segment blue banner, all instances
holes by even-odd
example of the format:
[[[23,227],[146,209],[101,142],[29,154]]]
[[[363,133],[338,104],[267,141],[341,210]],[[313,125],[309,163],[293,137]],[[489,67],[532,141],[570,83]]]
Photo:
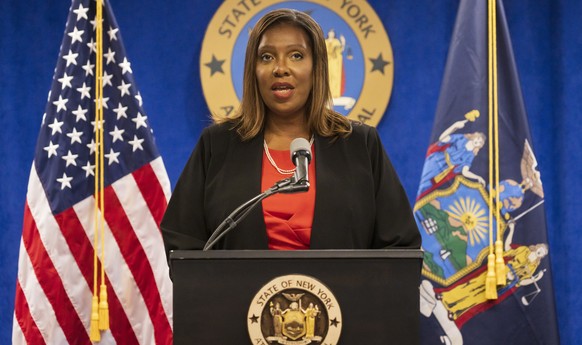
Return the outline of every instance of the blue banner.
[[[495,30],[489,30],[487,1],[461,0],[450,45],[429,147],[427,151],[414,211],[423,238],[424,262],[420,287],[422,344],[559,344],[554,303],[544,205],[544,191],[534,152],[502,2],[497,0]],[[493,253],[498,233],[500,241],[498,259],[504,282],[496,281],[493,289],[498,297],[486,296],[488,255]],[[489,35],[496,30],[496,63],[490,65]],[[493,98],[489,82],[496,69],[498,99]],[[498,125],[493,127],[490,122],[495,115]],[[489,109],[497,103],[497,115]]]

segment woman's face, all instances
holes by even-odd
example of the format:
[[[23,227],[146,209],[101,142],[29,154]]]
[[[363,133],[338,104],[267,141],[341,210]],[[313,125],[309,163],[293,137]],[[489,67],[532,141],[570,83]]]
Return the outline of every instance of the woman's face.
[[[287,24],[278,24],[264,31],[258,46],[258,57],[256,65],[256,76],[260,93],[267,108],[267,116],[278,116],[288,118],[304,116],[306,103],[312,90],[312,80],[313,60],[312,51],[307,34],[299,27]]]

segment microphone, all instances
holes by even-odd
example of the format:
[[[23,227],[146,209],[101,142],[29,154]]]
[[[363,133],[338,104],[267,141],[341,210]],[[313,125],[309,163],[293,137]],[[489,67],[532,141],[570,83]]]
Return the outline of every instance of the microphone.
[[[310,144],[305,138],[295,138],[290,145],[291,159],[296,166],[296,169],[293,177],[284,179],[277,182],[271,187],[243,204],[233,211],[214,231],[204,246],[203,251],[209,250],[223,237],[230,231],[258,205],[260,204],[262,200],[272,195],[279,193],[295,193],[308,191],[309,187],[308,174],[308,167],[311,160],[311,155]]]
[[[296,190],[299,191],[306,191],[309,189],[308,168],[311,161],[311,145],[306,139],[302,138],[295,138],[290,145],[291,159],[296,167],[294,175],[292,179],[292,184],[302,186],[306,188],[303,190]]]

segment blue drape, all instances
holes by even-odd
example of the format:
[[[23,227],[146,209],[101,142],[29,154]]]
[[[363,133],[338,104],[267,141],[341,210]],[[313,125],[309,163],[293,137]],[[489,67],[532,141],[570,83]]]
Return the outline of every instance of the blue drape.
[[[577,343],[577,326],[582,324],[579,269],[577,263],[582,261],[582,237],[576,232],[582,220],[580,209],[582,190],[581,112],[582,68],[582,24],[579,19],[582,2],[573,0],[552,0],[529,1],[505,0],[504,4],[522,90],[545,192],[549,239],[561,341],[565,344]],[[70,2],[66,0],[4,0],[0,14],[0,194],[3,200],[0,209],[0,344],[10,344],[17,263],[27,182],[37,136],[51,82]],[[174,185],[201,130],[208,122],[208,113],[202,93],[199,70],[199,54],[206,27],[220,3],[208,1],[111,0],[120,27],[136,81],[141,91],[146,111],[171,180]],[[378,127],[383,140],[412,202],[415,197],[430,136],[447,53],[459,2],[455,0],[430,1],[370,0],[371,5],[382,20],[390,38],[394,55],[394,87],[388,108]]]

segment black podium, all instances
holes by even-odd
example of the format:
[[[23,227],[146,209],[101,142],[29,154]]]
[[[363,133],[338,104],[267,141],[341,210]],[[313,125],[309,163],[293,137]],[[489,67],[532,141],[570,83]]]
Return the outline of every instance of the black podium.
[[[419,250],[319,250],[297,251],[230,251],[174,251],[169,255],[173,282],[174,332],[174,344],[260,345],[283,344],[362,345],[419,344],[419,283],[423,252]]]

